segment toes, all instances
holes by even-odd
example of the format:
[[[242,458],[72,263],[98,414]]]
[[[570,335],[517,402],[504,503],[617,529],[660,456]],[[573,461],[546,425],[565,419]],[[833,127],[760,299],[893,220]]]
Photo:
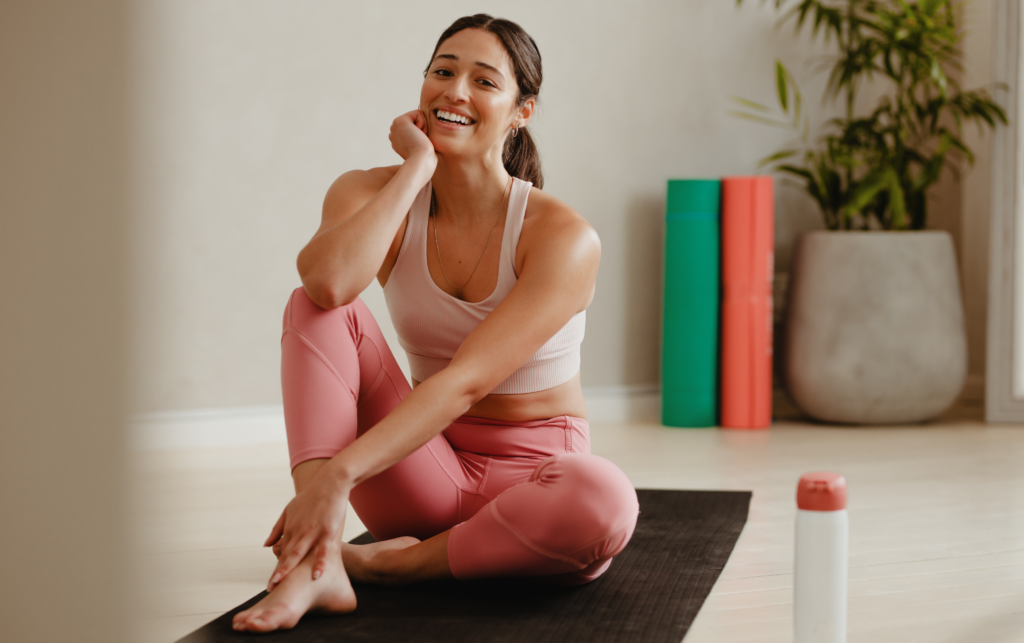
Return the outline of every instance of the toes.
[[[281,614],[275,614],[275,612],[281,612],[283,610],[265,609],[259,609],[259,605],[242,612],[241,612],[234,617],[232,626],[235,631],[265,632],[284,627],[290,627],[294,625],[284,625],[280,622],[285,619],[280,618]]]
[[[260,617],[255,617],[247,623],[247,628],[249,631],[260,632],[264,632],[268,631],[272,628]]]
[[[238,613],[233,617],[232,624],[233,629],[237,631],[245,631],[247,626],[247,622],[252,614],[252,608]]]
[[[293,616],[289,610],[283,609],[272,609],[265,611],[249,620],[247,624],[247,630],[257,632],[267,632],[279,629],[290,629],[297,623],[298,619]]]

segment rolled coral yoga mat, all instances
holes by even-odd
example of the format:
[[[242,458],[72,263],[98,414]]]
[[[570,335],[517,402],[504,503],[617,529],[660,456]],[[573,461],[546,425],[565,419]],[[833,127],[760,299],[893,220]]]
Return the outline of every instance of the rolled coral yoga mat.
[[[740,176],[722,178],[722,213],[721,224],[722,246],[721,359],[721,423],[722,428],[753,429],[769,428],[771,422],[772,372],[772,282],[774,267],[774,184],[771,176]]]
[[[306,615],[293,630],[257,635],[232,631],[231,617],[262,599],[262,593],[182,639],[179,643],[222,643],[252,641],[283,643],[346,642],[397,642],[596,643],[680,643],[727,562],[747,518],[751,492],[721,491],[677,491],[640,489],[638,494],[641,511],[633,538],[603,576],[586,585],[569,588],[547,587],[527,579],[424,583],[403,587],[355,586],[358,599],[357,611],[344,615]],[[373,542],[367,533],[353,542]]]
[[[662,424],[674,427],[709,427],[717,425],[717,410],[719,305],[719,226],[720,180],[668,180],[666,207],[664,297],[662,363]]]

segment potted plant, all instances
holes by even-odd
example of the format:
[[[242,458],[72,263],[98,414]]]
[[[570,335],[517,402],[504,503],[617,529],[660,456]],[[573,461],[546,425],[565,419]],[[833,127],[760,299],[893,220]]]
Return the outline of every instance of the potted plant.
[[[781,20],[794,20],[797,33],[806,25],[837,47],[838,53],[822,65],[829,73],[823,100],[844,100],[845,115],[829,120],[817,140],[809,139],[809,122],[796,81],[781,61],[776,61],[775,78],[783,120],[771,118],[769,108],[750,100],[736,99],[746,108],[735,115],[765,123],[800,129],[800,142],[765,158],[761,164],[795,178],[819,206],[827,231],[802,234],[794,248],[785,336],[784,368],[787,387],[797,405],[812,418],[851,423],[899,423],[925,420],[938,415],[957,399],[966,375],[966,339],[954,248],[948,232],[926,231],[928,190],[936,183],[950,158],[975,159],[960,135],[965,121],[992,128],[1007,117],[985,89],[962,91],[955,77],[960,65],[958,5],[950,0],[797,0]],[[882,92],[871,112],[856,112],[858,92],[870,83]],[[774,0],[778,9],[788,0]]]

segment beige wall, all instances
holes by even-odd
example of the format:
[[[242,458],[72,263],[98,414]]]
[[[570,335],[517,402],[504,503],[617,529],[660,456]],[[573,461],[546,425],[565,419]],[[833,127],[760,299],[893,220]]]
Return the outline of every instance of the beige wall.
[[[294,257],[315,229],[325,188],[343,171],[397,162],[386,138],[391,119],[417,104],[423,69],[438,34],[456,17],[481,10],[518,21],[538,42],[546,66],[540,114],[533,125],[543,157],[548,191],[571,204],[593,224],[602,238],[604,254],[583,348],[584,386],[650,385],[658,381],[662,207],[665,180],[670,177],[709,177],[756,172],[756,161],[784,144],[793,134],[729,117],[731,94],[772,102],[772,63],[778,55],[804,78],[803,87],[820,119],[829,115],[816,104],[822,79],[810,80],[798,62],[820,49],[777,28],[771,3],[748,2],[738,10],[732,0],[579,3],[538,1],[421,3],[415,2],[272,2],[265,0],[141,2],[135,25],[136,131],[142,144],[137,166],[141,190],[135,276],[143,367],[137,410],[146,411],[280,403],[278,373],[280,317],[287,294],[298,285]],[[973,223],[987,199],[987,175],[980,166],[963,185],[945,186],[936,224],[954,231],[969,263],[965,270],[972,332],[972,371],[980,372],[977,330],[984,328],[978,287],[983,287],[984,234]],[[777,208],[778,264],[785,270],[792,238],[800,231],[821,226],[813,206],[796,189],[780,187]],[[375,284],[363,294],[396,347],[379,288]],[[991,27],[983,20],[969,53],[969,83]],[[969,214],[960,219],[961,197]]]
[[[0,402],[3,443],[0,461],[0,639],[12,643],[71,641],[114,643],[127,641],[124,598],[129,554],[126,506],[124,373],[127,324],[125,298],[126,166],[125,3],[114,0],[93,2],[4,2],[0,4],[0,288],[4,301],[0,321]]]

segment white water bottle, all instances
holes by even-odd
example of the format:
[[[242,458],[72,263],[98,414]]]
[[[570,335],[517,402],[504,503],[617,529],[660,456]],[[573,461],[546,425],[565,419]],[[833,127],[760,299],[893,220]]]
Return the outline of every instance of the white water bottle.
[[[846,482],[842,475],[830,472],[812,472],[803,475],[798,484],[795,553],[794,607],[795,643],[845,643],[847,626],[848,518],[846,508],[847,495]]]

